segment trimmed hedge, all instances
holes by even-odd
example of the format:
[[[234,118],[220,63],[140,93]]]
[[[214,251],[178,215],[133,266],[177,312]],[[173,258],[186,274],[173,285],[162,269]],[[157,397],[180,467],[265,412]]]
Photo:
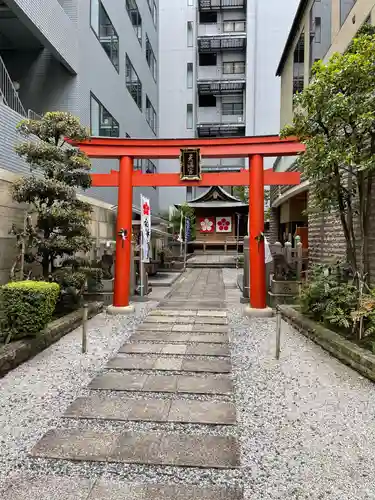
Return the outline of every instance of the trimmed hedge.
[[[57,283],[53,283],[38,281],[21,281],[9,283],[1,287],[0,291],[1,305],[1,330],[6,336],[7,343],[12,339],[18,339],[30,336],[36,336],[43,331],[52,318],[59,295],[60,291],[60,287]]]

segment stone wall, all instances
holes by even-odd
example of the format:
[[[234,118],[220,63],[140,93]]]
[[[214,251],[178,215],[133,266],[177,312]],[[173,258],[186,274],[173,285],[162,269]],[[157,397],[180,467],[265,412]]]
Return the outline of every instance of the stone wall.
[[[6,283],[9,279],[9,272],[15,260],[16,254],[15,238],[8,233],[13,223],[18,226],[22,227],[24,219],[25,206],[19,204],[14,202],[11,197],[10,190],[11,185],[18,177],[16,174],[0,168],[0,215],[1,219],[0,230],[0,284]],[[91,257],[94,258],[95,251],[102,252],[106,241],[115,239],[115,227],[116,215],[111,209],[110,205],[95,199],[84,196],[80,196],[81,199],[91,204],[93,209],[90,227],[91,233],[93,237],[93,251]]]

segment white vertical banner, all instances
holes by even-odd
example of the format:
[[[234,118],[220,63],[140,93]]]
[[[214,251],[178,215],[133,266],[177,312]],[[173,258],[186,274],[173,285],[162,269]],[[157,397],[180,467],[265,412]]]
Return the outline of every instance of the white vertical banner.
[[[150,200],[142,195],[141,196],[141,262],[146,263],[150,263],[150,252],[151,230],[151,213]]]

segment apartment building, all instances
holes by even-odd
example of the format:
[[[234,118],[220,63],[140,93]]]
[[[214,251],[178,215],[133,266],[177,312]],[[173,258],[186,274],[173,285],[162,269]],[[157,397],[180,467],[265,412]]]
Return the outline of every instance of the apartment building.
[[[158,135],[158,76],[157,72],[158,36],[158,0],[125,0],[121,1],[105,0],[0,0],[0,192],[4,195],[0,205],[11,205],[8,193],[9,183],[20,175],[28,175],[28,167],[14,152],[14,145],[19,139],[15,126],[22,118],[39,116],[48,111],[60,110],[69,111],[80,118],[81,123],[90,127],[92,136],[153,138]],[[94,207],[102,212],[101,219],[98,223],[101,237],[106,235],[106,223],[111,219],[110,210],[117,202],[117,188],[93,189],[85,193]],[[14,220],[22,219],[20,208],[12,204],[10,208],[2,208],[6,222],[0,235],[0,251],[1,268],[7,268],[8,254],[4,257],[1,248],[11,248],[1,243],[8,240],[8,230]],[[116,161],[95,161],[92,171],[105,172],[117,167]],[[135,168],[148,172],[157,170],[157,162],[144,160],[135,162]],[[158,191],[153,188],[144,188],[143,192],[150,198],[154,213],[158,211]],[[139,189],[134,189],[134,207],[139,206]]]
[[[295,12],[297,0],[282,2],[278,0],[183,0],[160,0],[159,61],[159,82],[160,136],[188,138],[198,137],[207,138],[252,135],[278,134],[279,129],[280,84],[273,73],[279,54],[279,48],[285,41],[288,28]],[[200,195],[201,188],[160,188],[160,202],[163,207]],[[245,159],[204,159],[203,171],[235,171],[246,166]],[[168,172],[178,170],[178,161],[164,160],[159,162],[160,171]],[[272,167],[273,160],[267,165]]]
[[[157,28],[157,0],[125,0],[119,3],[108,0],[45,0],[34,2],[27,0],[0,0],[0,93],[2,97],[0,149],[0,167],[16,173],[26,173],[25,166],[13,152],[13,145],[16,140],[15,125],[23,117],[40,115],[47,111],[56,110],[69,111],[78,116],[83,124],[89,126],[93,136],[109,136],[154,137],[158,134],[157,125],[158,104],[157,73],[158,33]],[[91,190],[89,195],[114,205],[117,200],[115,189]],[[135,167],[149,171],[157,169],[155,162],[145,161],[143,165],[138,162]],[[94,171],[106,171],[112,166],[107,162],[94,162]],[[157,208],[157,191],[151,188],[149,194]]]
[[[281,94],[280,121],[282,127],[293,120],[293,97],[296,92],[303,90],[304,86],[308,85],[311,78],[311,66],[317,59],[327,60],[334,52],[344,52],[363,23],[375,23],[375,0],[301,0],[277,69],[277,76],[281,77]],[[309,194],[309,186],[307,181],[303,179],[301,185],[290,188],[286,186],[271,188],[271,237],[272,241],[292,239],[297,229],[306,235],[303,243],[309,247],[309,257],[312,262],[328,261],[334,257],[340,258],[345,255],[345,243],[340,223],[335,216],[324,214],[311,214],[307,216],[304,212],[308,206]],[[295,170],[295,158],[277,158],[273,168],[278,171]]]

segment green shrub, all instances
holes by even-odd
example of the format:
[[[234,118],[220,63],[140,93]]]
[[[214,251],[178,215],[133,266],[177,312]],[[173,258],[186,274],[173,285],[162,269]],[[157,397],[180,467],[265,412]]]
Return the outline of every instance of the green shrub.
[[[68,267],[61,267],[54,272],[52,278],[60,287],[60,292],[58,301],[56,307],[56,314],[59,316],[63,315],[78,309],[81,305],[86,279],[85,272],[75,271]]]
[[[302,312],[317,321],[336,328],[351,331],[353,328],[353,322],[352,313],[357,309],[358,303],[358,290],[352,281],[345,280],[341,264],[331,267],[324,265],[319,265],[314,267],[308,281],[301,290],[300,303]]]
[[[51,321],[59,295],[60,289],[58,283],[50,283],[39,281],[21,281],[9,283],[1,287],[0,294],[1,302],[2,332],[6,334],[6,343],[13,339],[17,339],[29,336],[37,336],[47,325]]]

